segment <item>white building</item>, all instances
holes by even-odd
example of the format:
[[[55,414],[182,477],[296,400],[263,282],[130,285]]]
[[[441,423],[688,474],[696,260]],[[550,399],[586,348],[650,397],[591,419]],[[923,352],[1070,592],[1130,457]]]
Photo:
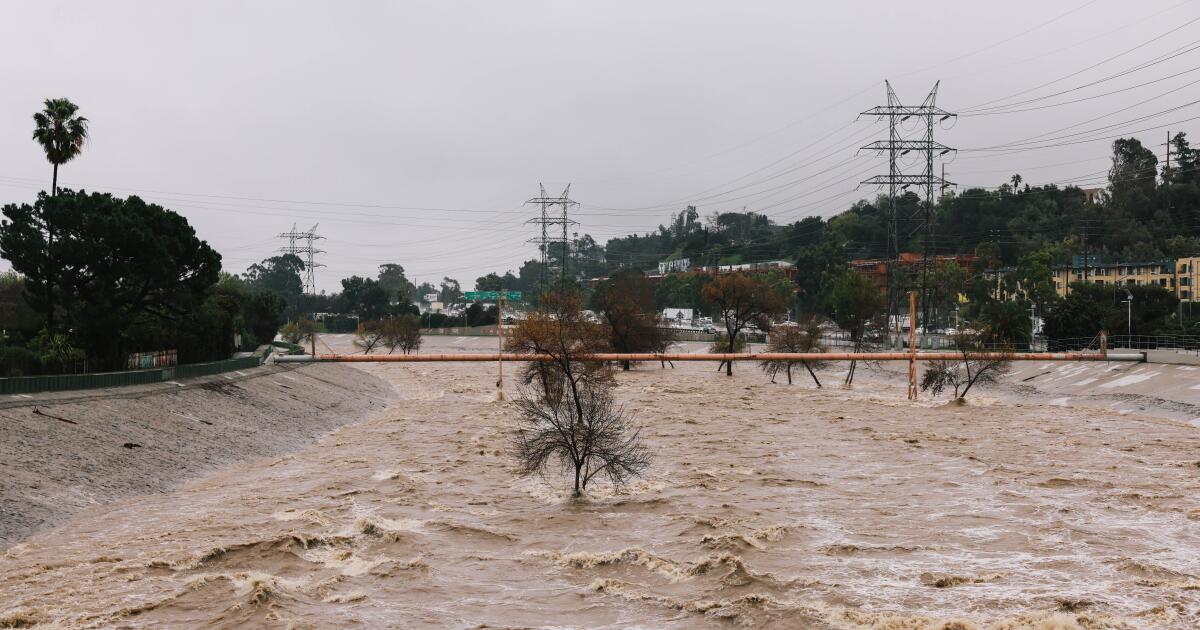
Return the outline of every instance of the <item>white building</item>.
[[[674,324],[691,323],[694,317],[693,313],[693,309],[673,308],[665,308],[662,313],[662,319],[667,323]]]
[[[677,272],[686,271],[691,268],[690,259],[684,258],[671,260],[658,263],[658,268],[659,274],[665,274],[673,272]]]

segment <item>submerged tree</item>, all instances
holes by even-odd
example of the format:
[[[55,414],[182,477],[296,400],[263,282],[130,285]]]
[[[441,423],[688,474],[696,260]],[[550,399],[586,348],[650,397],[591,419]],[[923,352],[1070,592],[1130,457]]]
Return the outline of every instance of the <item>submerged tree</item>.
[[[389,355],[400,349],[405,356],[418,349],[422,341],[420,330],[420,322],[418,317],[410,313],[389,318],[383,321],[380,327],[380,343],[389,348]]]
[[[820,343],[820,324],[815,316],[811,316],[797,323],[786,323],[775,326],[768,337],[767,353],[817,353],[826,351]],[[788,385],[792,384],[792,368],[798,364],[803,365],[818,388],[822,386],[814,370],[824,367],[824,363],[815,361],[769,360],[761,362],[761,367],[770,377],[772,384],[780,371],[786,374]]]
[[[704,286],[702,296],[705,301],[716,306],[726,328],[726,352],[734,353],[735,340],[752,323],[768,319],[783,312],[786,308],[786,302],[779,285],[770,281],[767,277],[747,274],[738,272],[719,276],[716,280]],[[732,362],[724,362],[727,375],[732,377]]]
[[[316,322],[310,319],[302,319],[295,322],[289,322],[281,329],[280,334],[283,340],[289,343],[302,345],[311,341],[317,330]]]
[[[353,342],[355,346],[363,351],[363,354],[370,354],[372,350],[379,346],[384,341],[384,325],[382,321],[375,320],[361,322],[357,328]]]
[[[880,291],[865,277],[852,271],[846,271],[836,284],[831,293],[830,302],[834,321],[849,334],[854,344],[854,352],[861,352],[869,325],[880,313],[884,306]],[[852,384],[857,361],[851,361],[845,381],[847,385]]]
[[[593,306],[600,314],[603,322],[608,328],[611,346],[614,351],[623,353],[662,352],[669,344],[666,333],[662,329],[659,313],[655,309],[654,288],[639,269],[629,269],[620,271],[600,286],[593,296]],[[630,361],[622,361],[623,370],[630,370]]]
[[[986,384],[995,383],[1009,368],[1011,351],[999,350],[988,350],[986,341],[988,337],[987,332],[960,332],[953,336],[956,349],[961,355],[957,360],[930,361],[922,377],[921,389],[937,395],[948,388],[952,389],[956,400],[962,401],[975,384]]]
[[[742,353],[746,351],[748,344],[744,336],[739,335],[732,338],[732,343],[730,343],[730,338],[727,333],[721,332],[715,336],[709,348],[709,352],[714,354],[729,353]],[[716,368],[718,372],[726,368],[730,361],[721,361]]]
[[[539,309],[518,324],[506,344],[510,352],[541,354],[546,360],[529,362],[522,379],[523,384],[516,404],[520,413],[519,426],[514,442],[514,452],[520,475],[543,474],[555,466],[573,475],[573,497],[579,497],[595,477],[604,476],[617,488],[641,473],[649,466],[649,453],[642,444],[639,431],[623,408],[614,403],[612,395],[613,381],[610,369],[603,362],[585,360],[587,355],[609,349],[608,336],[603,327],[582,317],[580,297],[576,294],[551,292],[541,296]]]

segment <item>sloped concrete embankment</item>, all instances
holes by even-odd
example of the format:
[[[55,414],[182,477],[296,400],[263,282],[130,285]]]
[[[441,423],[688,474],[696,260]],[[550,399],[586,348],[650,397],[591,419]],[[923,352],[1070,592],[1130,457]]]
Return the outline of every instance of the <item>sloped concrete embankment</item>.
[[[188,480],[221,467],[298,450],[340,426],[357,421],[384,407],[394,394],[391,385],[360,370],[343,365],[314,365],[301,367],[268,366],[240,373],[151,386],[7,397],[0,404],[0,549],[8,548],[33,532],[53,525],[82,510],[127,496],[166,491]]]

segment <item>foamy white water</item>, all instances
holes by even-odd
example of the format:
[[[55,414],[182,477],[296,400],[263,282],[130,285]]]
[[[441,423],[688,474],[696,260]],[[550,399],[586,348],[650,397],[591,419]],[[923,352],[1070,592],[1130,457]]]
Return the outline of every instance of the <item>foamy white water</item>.
[[[91,511],[11,549],[0,560],[0,620],[72,627],[599,627],[1006,628],[1193,628],[1200,618],[1200,432],[1186,422],[982,396],[967,406],[905,401],[903,383],[869,375],[853,391],[840,388],[831,374],[820,391],[801,377],[794,386],[773,385],[747,364],[729,380],[707,364],[649,365],[618,375],[620,398],[642,423],[655,459],[649,475],[618,495],[602,485],[585,502],[569,502],[561,482],[514,478],[506,450],[514,419],[511,405],[494,401],[494,366],[483,364],[364,365],[396,386],[402,400],[368,421],[344,428],[302,452],[219,473],[169,494],[139,498]]]

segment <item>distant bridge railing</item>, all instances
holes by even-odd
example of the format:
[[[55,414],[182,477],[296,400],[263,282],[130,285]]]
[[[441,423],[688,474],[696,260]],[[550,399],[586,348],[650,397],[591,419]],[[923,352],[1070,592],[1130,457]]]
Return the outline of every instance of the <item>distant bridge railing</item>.
[[[1109,335],[1108,344],[1110,348],[1124,348],[1142,350],[1166,350],[1184,353],[1195,353],[1200,354],[1200,335]],[[1057,338],[1047,340],[1047,346],[1050,351],[1070,351],[1088,348],[1090,343],[1094,348],[1095,338],[1080,338]]]

